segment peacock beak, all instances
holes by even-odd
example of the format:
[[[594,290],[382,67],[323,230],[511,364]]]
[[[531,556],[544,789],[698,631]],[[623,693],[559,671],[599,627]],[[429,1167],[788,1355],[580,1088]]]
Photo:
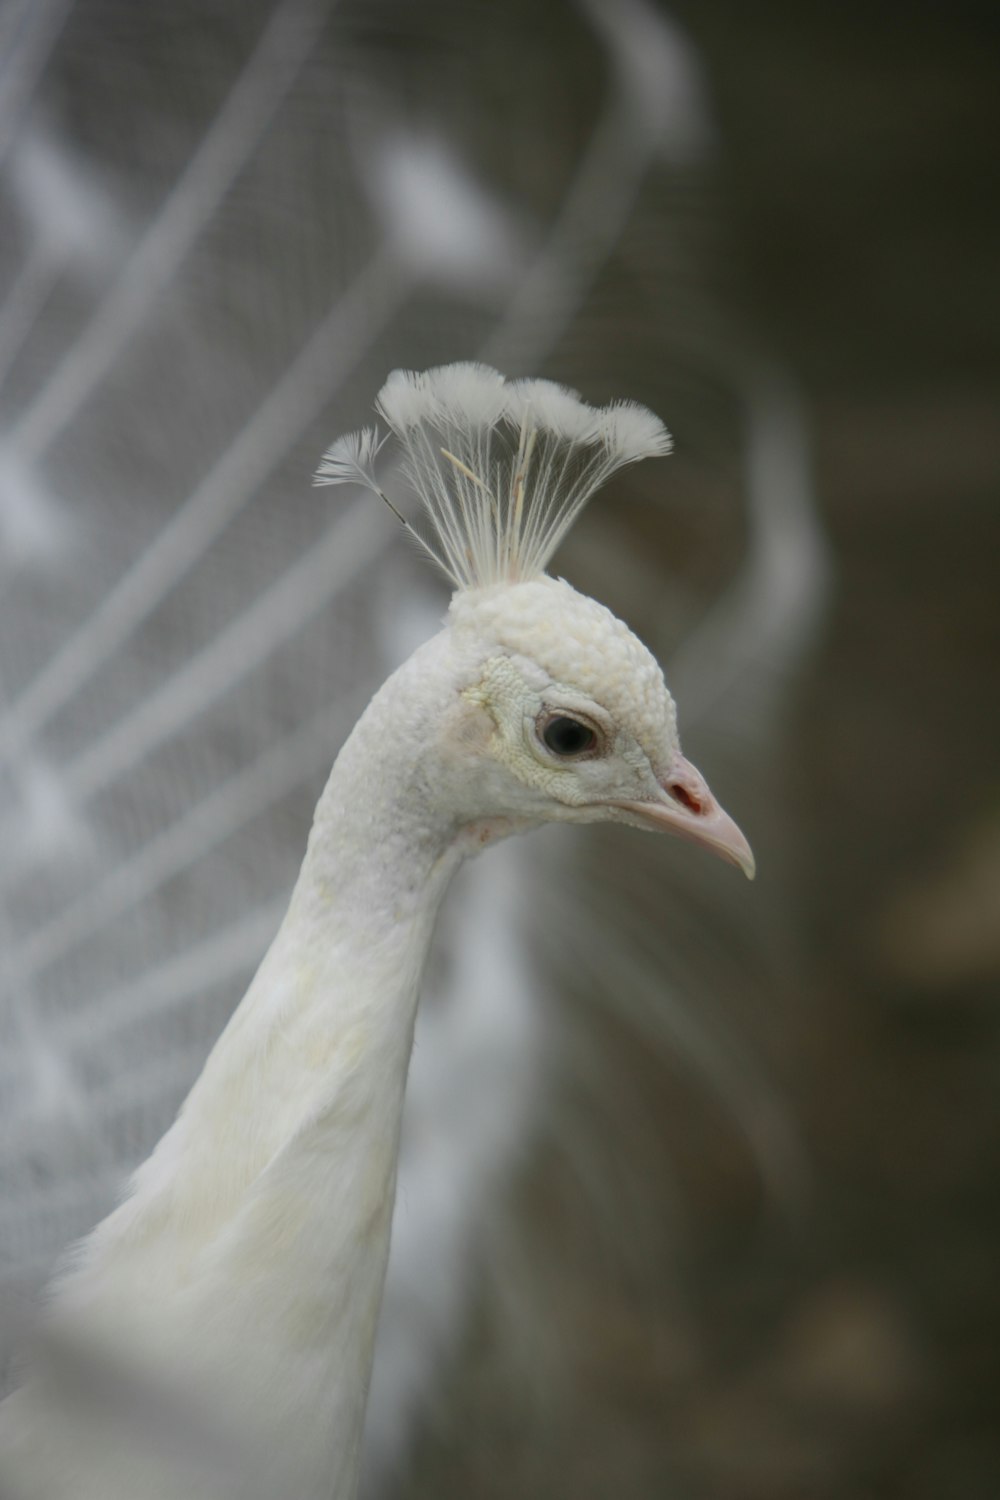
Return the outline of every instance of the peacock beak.
[[[734,820],[721,808],[700,772],[681,755],[676,755],[667,772],[659,778],[661,800],[617,803],[618,807],[629,815],[629,821],[654,831],[666,832],[699,844],[740,868],[750,881],[755,876],[755,860],[748,841]]]

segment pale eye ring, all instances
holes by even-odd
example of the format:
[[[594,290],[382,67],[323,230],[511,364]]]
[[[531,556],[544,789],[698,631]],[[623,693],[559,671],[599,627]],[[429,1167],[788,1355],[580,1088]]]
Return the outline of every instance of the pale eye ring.
[[[539,731],[542,742],[551,753],[563,759],[575,759],[594,754],[599,746],[599,739],[596,731],[591,725],[576,717],[565,713],[550,713],[539,722]]]

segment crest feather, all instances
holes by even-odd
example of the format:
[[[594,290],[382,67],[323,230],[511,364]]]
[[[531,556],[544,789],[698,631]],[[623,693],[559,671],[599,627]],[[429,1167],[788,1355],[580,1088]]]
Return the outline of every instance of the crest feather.
[[[380,439],[376,428],[372,426],[341,437],[325,453],[315,476],[317,483],[330,484],[357,482],[371,487],[375,485],[374,462],[385,439]]]
[[[662,422],[645,407],[625,400],[600,409],[587,405],[576,392],[546,379],[508,381],[489,365],[467,362],[438,367],[422,372],[393,370],[376,399],[376,409],[402,447],[402,472],[420,499],[432,536],[414,534],[459,589],[538,578],[588,499],[617,469],[642,458],[670,453],[672,442]],[[384,441],[373,427],[337,441],[327,452],[316,475],[317,484],[359,482],[376,492],[403,519],[375,479],[374,464]]]

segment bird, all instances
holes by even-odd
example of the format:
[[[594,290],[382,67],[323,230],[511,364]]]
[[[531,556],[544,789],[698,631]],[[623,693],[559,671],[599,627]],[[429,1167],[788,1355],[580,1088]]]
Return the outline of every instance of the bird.
[[[132,1178],[120,1204],[71,1254],[51,1289],[22,1385],[0,1406],[0,1491],[7,1500],[218,1500],[231,1496],[352,1500],[357,1490],[365,1408],[389,1246],[402,1110],[423,968],[439,904],[459,865],[501,840],[548,823],[610,822],[686,838],[754,876],[750,844],[681,750],[676,706],[657,661],[624,622],[546,569],[591,495],[624,465],[670,453],[672,439],[658,416],[632,400],[596,407],[549,379],[508,379],[487,365],[467,362],[390,374],[375,402],[378,423],[334,442],[315,475],[318,484],[361,484],[377,494],[454,587],[445,622],[378,690],[339,753],[316,810],[301,870],[279,932],[170,1128]],[[398,450],[391,480],[380,475],[387,444]],[[390,496],[397,481],[412,499]]]

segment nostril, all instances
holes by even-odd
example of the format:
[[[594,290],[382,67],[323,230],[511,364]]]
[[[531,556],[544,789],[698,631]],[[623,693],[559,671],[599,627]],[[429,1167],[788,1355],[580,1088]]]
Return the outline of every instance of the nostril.
[[[670,796],[689,811],[695,814],[701,814],[704,810],[702,802],[697,795],[680,783],[672,783],[666,788]]]

